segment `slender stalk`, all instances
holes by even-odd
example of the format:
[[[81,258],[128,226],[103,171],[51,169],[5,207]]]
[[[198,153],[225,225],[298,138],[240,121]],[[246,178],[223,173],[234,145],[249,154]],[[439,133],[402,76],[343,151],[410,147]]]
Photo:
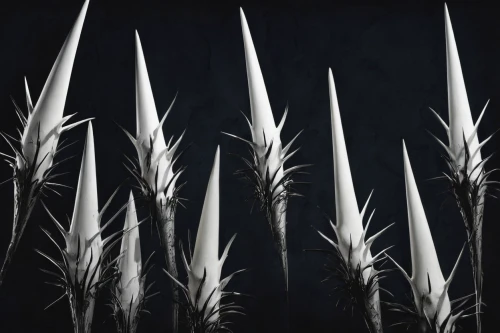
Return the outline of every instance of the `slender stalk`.
[[[25,188],[23,186],[19,186],[16,178],[14,178],[15,189],[14,216],[14,221],[11,239],[9,244],[4,262],[0,271],[0,288],[3,283],[16,251],[25,229],[33,208],[38,200],[38,192],[35,196],[33,187]]]
[[[176,242],[175,233],[175,215],[176,205],[172,204],[162,205],[161,203],[157,205],[157,217],[156,221],[158,228],[160,237],[161,245],[164,251],[166,266],[169,274],[176,279],[178,279],[178,273],[176,261],[176,251],[175,246]],[[173,333],[178,332],[179,302],[179,291],[177,285],[171,280],[172,295],[173,299],[172,310],[172,326]]]
[[[452,184],[453,192],[467,231],[467,241],[469,249],[469,253],[474,282],[476,302],[476,319],[477,331],[481,333],[481,319],[480,317],[482,301],[483,272],[482,265],[482,232],[485,192],[485,187],[477,187],[470,184],[468,177],[464,177],[462,183],[456,182]],[[477,202],[470,202],[475,197],[477,198]]]
[[[69,292],[69,300],[70,308],[74,329],[74,333],[90,333],[95,302],[95,295],[93,295],[87,299],[85,298],[77,297],[76,292]]]

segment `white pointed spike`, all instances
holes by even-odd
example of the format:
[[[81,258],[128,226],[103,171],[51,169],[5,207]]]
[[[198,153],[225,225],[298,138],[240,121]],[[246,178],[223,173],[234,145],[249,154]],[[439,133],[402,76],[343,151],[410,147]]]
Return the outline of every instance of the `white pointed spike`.
[[[459,255],[455,264],[447,280],[446,280],[444,288],[438,303],[438,309],[440,309],[445,303],[446,299],[448,295],[447,294],[449,288],[453,280],[458,268],[458,266],[462,257],[465,247],[466,244],[464,244]]]
[[[75,284],[74,277],[76,275],[81,283],[88,267],[90,272],[96,271],[93,281],[90,281],[91,274],[88,275],[86,283],[95,283],[99,275],[100,267],[96,267],[102,251],[103,243],[100,235],[99,224],[98,200],[94,142],[92,125],[89,121],[87,136],[83,154],[74,207],[70,230],[66,238],[66,249],[69,259],[71,278]]]
[[[276,126],[274,120],[273,115],[260,66],[249,29],[245,15],[240,7],[240,14],[245,52],[246,63],[250,100],[252,123],[252,129],[253,141],[259,145],[264,146],[264,141],[263,130],[266,134],[266,138],[268,142],[273,138],[276,131]]]
[[[72,129],[73,128],[78,126],[82,124],[91,120],[95,119],[96,118],[93,117],[89,118],[82,120],[76,122],[62,127],[60,132],[62,133]]]
[[[228,256],[229,251],[231,247],[231,246],[235,239],[237,234],[235,234],[230,240],[226,246],[222,255],[220,259],[220,266],[221,270],[224,263]]]
[[[53,154],[58,142],[58,138],[52,134],[59,124],[63,116],[64,109],[74,61],[83,25],[89,2],[90,1],[86,0],[70,32],[65,41],[53,66],[38,100],[30,116],[31,117],[23,134],[22,142],[24,154],[28,157],[29,162],[32,163],[35,156],[37,137],[38,139],[38,127],[40,127],[40,138],[45,141],[40,148],[39,156],[39,160],[48,154]],[[40,179],[44,172],[52,163],[52,156],[47,158],[34,176],[35,179]]]
[[[429,108],[433,113],[434,115],[438,120],[445,130],[449,137],[449,128],[448,126],[441,117],[434,109],[430,108]]]
[[[447,62],[448,95],[449,113],[450,143],[451,149],[458,158],[460,151],[463,146],[463,132],[468,139],[474,129],[474,124],[472,118],[468,99],[463,76],[456,43],[447,6],[445,5],[445,24],[446,40]],[[478,138],[475,134],[470,148],[473,149],[478,146]],[[476,158],[479,162],[482,159],[479,153]]]
[[[136,50],[136,116],[137,144],[139,157],[141,165],[142,175],[152,189],[158,189],[156,200],[157,204],[165,202],[166,197],[171,197],[173,192],[173,186],[169,189],[168,193],[164,194],[165,188],[172,178],[174,174],[170,164],[165,155],[161,156],[167,147],[165,141],[163,131],[160,125],[150,83],[147,69],[139,35],[136,30],[135,36]],[[153,148],[151,159],[151,166],[143,165],[151,148]],[[156,182],[156,172],[158,169],[158,179]],[[153,142],[153,147],[151,147],[151,139]]]
[[[120,252],[124,256],[118,260],[118,267],[121,274],[119,284],[117,287],[118,291],[117,296],[118,296],[122,306],[125,311],[133,316],[135,315],[140,295],[140,283],[142,264],[140,241],[137,214],[133,194],[131,190],[124,225],[124,234],[122,239]]]
[[[361,220],[363,220],[367,208],[371,198],[374,191],[374,190],[373,188],[360,214]]]
[[[338,247],[338,245],[332,240],[326,236],[321,232],[318,230],[317,229],[318,234],[328,242],[335,248],[337,249]]]
[[[336,225],[338,233],[340,246],[344,257],[347,257],[351,236],[353,241],[358,241],[363,232],[363,228],[352,180],[344,138],[335,86],[331,69],[329,69],[328,75],[329,83],[331,114],[332,135],[333,147],[334,167],[335,189],[336,213]],[[353,243],[353,249],[358,245]],[[341,246],[343,244],[348,246]]]
[[[26,97],[27,107],[29,114],[31,114],[33,110],[33,106],[31,97],[28,85],[27,79],[25,76],[24,80],[25,84],[25,89]]]
[[[441,270],[431,234],[412,170],[404,140],[403,141],[404,169],[406,189],[408,215],[412,265],[412,279],[419,294],[414,296],[418,305],[420,296],[429,294],[428,282],[430,279],[431,287],[431,293],[429,297],[430,302],[427,302],[424,309],[428,315],[432,318],[436,313],[439,298],[442,294],[445,285],[445,281]],[[446,295],[445,303],[438,315],[440,322],[446,317],[450,310],[449,298]]]
[[[480,124],[490,100],[488,100],[483,109],[474,126],[474,128],[472,132],[467,139],[468,146],[470,147],[475,136],[476,138],[477,136],[477,134],[478,128]]]
[[[395,224],[394,222],[392,223],[377,233],[369,238],[366,242],[365,245],[366,246],[363,253],[363,257],[365,258],[370,250],[371,247],[375,240],[379,237],[389,228]],[[370,218],[371,220],[371,215]]]
[[[88,240],[97,233],[99,232],[98,218],[99,214],[98,207],[96,168],[95,157],[95,152],[92,123],[89,122],[86,141],[84,149],[79,177],[70,233],[72,234],[76,233]]]
[[[199,276],[203,276],[203,270],[206,266],[209,270],[209,264],[217,263],[219,260],[218,247],[219,249],[219,181],[220,159],[220,148],[218,147],[216,152],[213,166],[208,185],[197,235],[191,267],[194,273]]]
[[[369,244],[367,242],[365,245],[365,240],[367,232],[376,209],[373,209],[372,213],[370,215],[364,228],[361,236],[360,237],[359,242],[357,247],[360,251],[364,249],[362,248],[365,247],[365,252],[366,251],[369,251],[369,247],[370,246],[364,247]]]
[[[277,132],[280,133],[281,133],[282,130],[287,117],[288,111],[288,104],[287,107],[285,109],[284,113],[280,122],[277,128]]]
[[[138,32],[135,30],[136,58],[136,65],[135,69],[136,79],[136,120],[137,138],[139,141],[144,140],[149,140],[149,138],[158,127],[157,139],[154,141],[157,141],[161,151],[166,147],[162,129],[158,128],[159,124],[159,120],[147,69],[140,39]]]
[[[410,236],[410,241],[412,257],[412,275],[415,282],[421,291],[426,290],[428,286],[427,273],[429,273],[432,282],[444,283],[444,279],[440,267],[432,238],[418,190],[413,174],[406,147],[403,140],[404,166],[408,214]]]
[[[190,292],[191,301],[195,302],[197,293],[205,270],[206,270],[206,279],[201,291],[199,298],[200,308],[204,304],[214,289],[219,286],[220,281],[219,244],[219,184],[220,162],[220,148],[217,147],[213,166],[208,184],[197,235],[192,261],[190,266],[192,274],[189,275],[188,288]],[[211,297],[206,313],[210,312],[220,299],[220,291],[216,291]]]

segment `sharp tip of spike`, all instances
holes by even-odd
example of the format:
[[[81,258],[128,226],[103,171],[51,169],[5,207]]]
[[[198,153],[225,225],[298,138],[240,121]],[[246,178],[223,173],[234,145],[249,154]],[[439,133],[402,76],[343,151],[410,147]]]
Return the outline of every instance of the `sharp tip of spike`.
[[[141,46],[141,43],[139,34],[137,29],[136,29],[134,34],[135,38],[135,40],[136,48]]]
[[[246,18],[242,7],[240,7],[240,19],[243,26],[246,26],[247,25],[246,20]]]

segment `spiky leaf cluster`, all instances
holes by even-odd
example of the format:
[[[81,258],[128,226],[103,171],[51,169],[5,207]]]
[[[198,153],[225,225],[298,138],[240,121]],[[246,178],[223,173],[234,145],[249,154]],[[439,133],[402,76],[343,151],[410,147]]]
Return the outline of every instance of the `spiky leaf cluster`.
[[[135,333],[141,316],[143,314],[149,314],[149,312],[146,308],[147,301],[160,293],[158,292],[151,293],[150,292],[155,283],[154,281],[146,285],[147,276],[155,264],[150,263],[154,253],[154,251],[146,261],[139,277],[139,293],[135,300],[132,296],[130,303],[124,307],[120,296],[120,271],[116,274],[110,289],[111,293],[111,298],[112,304],[110,304],[117,327],[117,331],[120,333]]]
[[[220,333],[225,332],[230,333],[234,332],[228,326],[232,323],[228,321],[228,317],[234,315],[244,315],[244,308],[238,305],[234,302],[230,302],[225,304],[221,304],[222,300],[230,296],[236,296],[241,294],[234,292],[226,292],[222,291],[233,276],[238,273],[244,270],[238,271],[221,281],[220,285],[214,288],[203,303],[201,300],[201,296],[204,291],[207,274],[205,268],[203,276],[196,291],[194,299],[191,296],[192,292],[184,285],[176,279],[171,276],[168,271],[164,270],[167,275],[179,286],[183,293],[186,301],[180,305],[185,309],[185,317],[190,333]],[[218,300],[212,299],[219,293]]]

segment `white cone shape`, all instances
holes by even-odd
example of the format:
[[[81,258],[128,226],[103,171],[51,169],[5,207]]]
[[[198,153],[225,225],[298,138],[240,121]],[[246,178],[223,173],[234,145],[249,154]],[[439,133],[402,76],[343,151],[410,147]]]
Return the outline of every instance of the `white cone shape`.
[[[120,301],[123,310],[134,318],[138,306],[143,293],[141,282],[142,260],[137,214],[132,191],[131,190],[123,229],[125,233],[122,239],[120,253],[124,255],[118,260],[118,267],[121,274],[116,293]]]
[[[333,153],[334,163],[335,196],[336,212],[336,226],[332,225],[337,236],[339,249],[347,263],[349,252],[349,248],[352,241],[352,264],[354,268],[360,263],[362,268],[367,266],[373,259],[369,248],[373,242],[381,233],[376,234],[370,241],[365,242],[364,237],[366,233],[363,228],[363,221],[364,210],[360,213],[357,202],[351,175],[344,137],[336,91],[332,72],[330,68],[328,74],[329,85],[331,116]],[[371,267],[362,272],[366,283],[371,273]]]
[[[90,1],[86,0],[72,29],[65,41],[48,77],[40,96],[33,110],[30,108],[31,100],[30,95],[26,83],[26,91],[28,102],[29,114],[24,132],[22,138],[22,149],[25,157],[30,165],[36,165],[41,164],[34,176],[33,180],[41,180],[44,173],[52,164],[54,155],[58,142],[61,133],[77,125],[77,124],[70,125],[63,127],[64,124],[71,116],[63,118],[63,113],[73,65],[83,25],[89,2]],[[41,142],[37,160],[34,162],[38,137]],[[20,161],[18,158],[18,166]],[[38,129],[40,133],[38,136]]]
[[[70,268],[72,272],[71,278],[74,279],[74,270],[78,269],[78,280],[82,281],[85,271],[90,264],[88,280],[92,274],[102,252],[103,243],[100,234],[97,183],[96,174],[95,151],[92,124],[89,122],[87,135],[79,177],[74,209],[69,233],[66,237],[66,250],[69,256]],[[80,246],[79,255],[80,261],[78,267],[76,267],[76,262],[78,251],[78,240],[80,240]],[[99,276],[99,268],[97,268],[97,272],[94,279],[97,280]]]
[[[450,303],[445,286],[446,282],[441,271],[438,259],[431,234],[412,170],[404,141],[403,142],[404,167],[410,240],[412,263],[412,276],[411,278],[413,286],[415,303],[419,308],[423,307],[424,312],[431,321],[438,311],[438,323],[440,325],[450,312],[451,308]],[[442,295],[444,296],[440,310],[438,308],[439,300]],[[421,301],[422,295],[428,295],[423,305]],[[429,290],[429,280],[431,285],[431,290]],[[442,294],[446,291],[446,295]]]
[[[481,160],[481,156],[477,134],[472,118],[459,57],[450,18],[446,4],[445,5],[445,23],[446,41],[447,63],[448,96],[449,116],[449,138],[450,150],[454,155],[458,165],[464,166],[464,153],[463,149],[464,145],[464,135],[469,144],[470,153],[475,154],[468,167],[469,173]],[[472,179],[476,179],[481,170],[478,168],[474,173]]]
[[[189,276],[188,288],[190,292],[191,301],[195,302],[197,291],[206,268],[206,278],[199,301],[200,309],[215,288],[218,290],[212,295],[207,310],[207,314],[213,306],[220,300],[221,292],[219,288],[221,271],[223,262],[219,258],[219,196],[220,148],[218,147],[216,152],[213,166],[208,184],[204,203],[197,234],[193,257],[190,267],[191,273]]]
[[[246,18],[242,9],[240,7],[240,14],[244,44],[248,83],[249,89],[251,111],[253,134],[252,132],[254,142],[264,147],[264,141],[263,130],[266,134],[267,145],[273,137],[271,136],[276,130],[274,119],[261,70]]]
[[[266,150],[263,148],[269,146],[271,142],[273,144],[271,152],[266,162],[259,165],[259,172],[264,180],[268,168],[271,178],[277,171],[277,174],[273,182],[273,186],[277,184],[283,177],[283,172],[281,150],[282,151],[280,135],[281,128],[277,128],[275,124],[272,111],[255,49],[250,32],[243,10],[240,7],[240,14],[244,44],[250,101],[252,124],[251,124],[253,143],[257,146],[255,150],[260,157],[264,157]]]
[[[167,147],[162,130],[162,126],[168,111],[160,123],[157,113],[141,43],[137,30],[135,34],[136,52],[136,65],[135,69],[136,79],[136,138],[133,142],[138,152],[142,176],[153,190],[157,189],[158,193],[157,197],[158,203],[161,199],[164,205],[166,198],[171,198],[175,184],[173,168],[173,156],[180,142],[181,138],[171,147]],[[146,160],[151,148],[151,140],[153,144],[153,149],[151,159],[151,164],[149,167]],[[156,174],[158,171],[158,180],[156,184],[155,180]],[[172,182],[165,194],[165,190],[171,181]]]

